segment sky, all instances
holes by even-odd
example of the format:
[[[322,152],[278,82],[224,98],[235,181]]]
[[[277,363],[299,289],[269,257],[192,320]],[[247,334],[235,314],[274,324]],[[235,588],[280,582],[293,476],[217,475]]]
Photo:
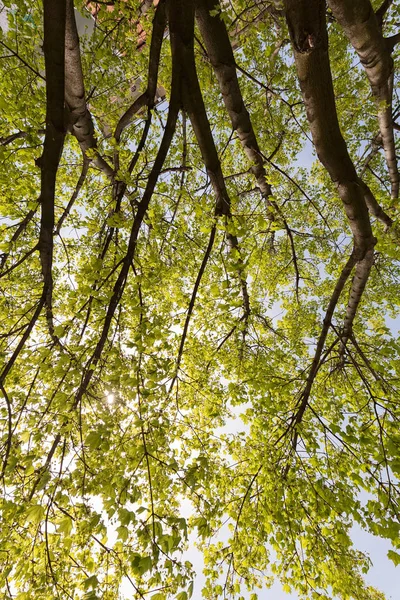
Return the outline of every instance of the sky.
[[[387,553],[391,548],[391,544],[387,541],[361,530],[358,526],[354,525],[352,538],[356,548],[368,554],[373,564],[365,578],[367,583],[377,588],[385,593],[388,600],[399,600],[400,596],[400,565],[395,567],[391,560],[387,559]],[[201,571],[203,567],[202,555],[200,551],[196,549],[196,538],[193,534],[190,538],[189,549],[185,554],[185,560],[189,560],[193,565],[197,575],[194,586],[194,592],[191,600],[202,600],[201,592],[205,579]],[[258,591],[260,600],[298,600],[298,595],[285,593],[278,581],[278,583],[268,589]],[[249,594],[243,596],[248,599]]]
[[[365,578],[368,584],[373,586],[385,593],[387,600],[400,600],[400,565],[396,567],[391,560],[387,557],[387,553],[392,547],[389,541],[377,537],[363,530],[356,524],[352,528],[352,539],[355,547],[369,556],[372,562],[372,566]],[[188,560],[192,563],[197,574],[192,600],[202,600],[201,590],[204,584],[205,578],[202,573],[203,565],[202,554],[196,547],[198,541],[194,533],[189,537],[189,550],[185,553],[184,560]],[[299,600],[298,594],[289,594],[283,591],[282,587],[278,582],[270,588],[258,591],[260,600]],[[233,433],[239,429],[244,430],[246,427],[238,416],[237,420],[233,419],[223,428],[225,433]],[[189,505],[183,505],[183,512],[185,516],[190,514]],[[400,327],[400,316],[395,323],[397,331]],[[251,594],[244,594],[245,599]],[[243,413],[244,407],[240,407]]]

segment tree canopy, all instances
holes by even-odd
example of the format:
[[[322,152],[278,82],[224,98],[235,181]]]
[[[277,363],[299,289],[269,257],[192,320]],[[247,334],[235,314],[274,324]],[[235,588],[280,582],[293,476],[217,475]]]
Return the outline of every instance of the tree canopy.
[[[400,474],[400,342],[395,321],[400,306],[399,185],[395,137],[400,109],[396,69],[400,3],[362,0],[228,0],[101,0],[3,0],[0,40],[0,209],[1,213],[0,298],[0,419],[1,477],[0,588],[4,599],[48,600],[53,598],[187,600],[193,595],[195,573],[184,552],[193,531],[205,558],[205,599],[257,597],[257,589],[279,580],[285,589],[307,599],[382,600],[383,594],[364,583],[370,559],[354,546],[349,533],[353,524],[392,542],[389,558],[400,564],[399,478]]]

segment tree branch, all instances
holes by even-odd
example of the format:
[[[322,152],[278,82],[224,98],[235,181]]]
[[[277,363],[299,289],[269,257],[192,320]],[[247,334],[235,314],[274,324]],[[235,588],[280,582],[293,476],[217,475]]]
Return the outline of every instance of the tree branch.
[[[323,320],[323,325],[318,340],[314,356],[304,389],[300,397],[296,412],[293,418],[292,425],[295,426],[301,422],[308,404],[312,388],[317,374],[321,365],[321,358],[327,336],[332,322],[332,318],[341,294],[357,260],[354,251],[353,251],[342,270],[338,279],[331,297]],[[295,430],[293,446],[296,447],[298,434]]]
[[[12,244],[16,242],[25,230],[28,225],[33,218],[36,213],[37,208],[29,210],[29,211],[24,218],[19,224],[16,230],[12,236],[10,242]],[[9,254],[10,253],[6,252],[2,254],[0,262],[0,271],[4,275],[3,270],[5,266]]]
[[[0,44],[13,54],[12,55],[16,57],[25,66],[38,77],[44,81],[45,81],[45,77],[34,68],[28,63],[15,51],[7,45],[1,40],[0,39]]]
[[[381,6],[377,9],[376,13],[375,13],[379,28],[382,30],[383,24],[383,20],[393,1],[394,0],[383,0]]]
[[[286,17],[292,41],[298,76],[311,132],[318,157],[325,167],[336,186],[344,207],[354,239],[354,249],[344,271],[347,280],[352,265],[357,263],[356,274],[353,280],[344,326],[344,336],[349,335],[372,265],[373,251],[376,240],[373,235],[367,207],[364,195],[366,190],[361,185],[340,130],[337,113],[328,53],[328,39],[325,18],[325,0],[285,0]],[[336,306],[338,299],[334,296],[344,288],[339,280],[333,298]],[[316,356],[321,355],[322,349],[318,343]],[[326,336],[323,331],[319,339],[324,343]],[[306,386],[305,403],[307,403],[308,388]]]
[[[178,0],[169,6],[169,21],[171,36],[171,44],[173,60],[180,71],[182,82],[182,95],[183,105],[191,121],[200,149],[204,163],[216,197],[215,216],[225,215],[227,219],[227,237],[229,245],[238,252],[237,261],[243,300],[243,307],[247,319],[250,314],[250,305],[243,260],[238,242],[237,237],[229,232],[229,224],[232,219],[230,198],[225,183],[218,154],[215,145],[207,115],[197,75],[194,54],[194,0]]]
[[[374,195],[369,188],[360,177],[359,180],[359,184],[362,189],[364,194],[364,198],[370,214],[374,216],[384,224],[386,230],[392,226],[393,222],[391,218],[382,208],[377,201]]]
[[[69,214],[84,184],[89,168],[90,161],[84,154],[83,161],[82,170],[74,191],[55,228],[55,234],[57,235],[59,234],[65,220]]]
[[[400,179],[397,165],[392,116],[393,68],[393,62],[390,52],[389,44],[384,40],[378,19],[373,10],[369,0],[354,0],[350,3],[345,0],[328,0],[331,9],[335,17],[343,29],[348,39],[356,51],[365,70],[371,86],[371,90],[378,110],[378,121],[391,183],[391,192],[392,198],[397,198],[399,194],[399,187]]]
[[[212,227],[207,247],[202,260],[196,279],[189,304],[182,334],[176,362],[176,374],[171,383],[169,390],[171,392],[177,376],[181,362],[185,343],[188,331],[190,320],[193,310],[200,284],[212,250],[214,243],[216,231],[216,223]]]
[[[150,109],[154,107],[157,88],[157,83],[159,66],[161,49],[166,25],[166,15],[165,0],[161,0],[157,6],[153,22],[153,27],[151,39],[148,73],[147,88],[145,92],[138,97],[120,119],[115,130],[114,136],[118,143],[124,129],[130,124],[135,116],[146,104]]]
[[[385,43],[388,50],[390,54],[392,53],[397,43],[399,43],[400,39],[400,32],[397,33],[387,38],[385,38]]]
[[[74,11],[73,0],[65,0],[67,5],[66,18],[65,57],[65,98],[69,113],[69,124],[73,134],[78,141],[84,156],[90,148],[95,151],[95,155],[93,159],[94,164],[105,173],[107,177],[113,180],[114,176],[114,172],[112,168],[98,152],[93,122],[90,112],[87,107],[85,97],[85,92],[82,68],[79,42]]]
[[[52,302],[53,280],[52,274],[53,252],[54,207],[56,177],[65,139],[64,111],[65,57],[66,0],[44,0],[44,42],[43,47],[45,59],[46,83],[46,129],[43,153],[39,162],[41,170],[41,192],[40,196],[41,214],[39,241],[40,258],[44,283],[44,293],[46,300],[47,317],[50,334],[54,332],[52,312]]]
[[[216,74],[225,105],[231,121],[233,129],[237,132],[240,141],[252,165],[252,169],[264,199],[271,195],[271,188],[267,182],[264,164],[248,111],[245,106],[237,77],[235,61],[232,47],[225,24],[219,15],[211,16],[209,12],[219,6],[215,4],[215,0],[201,0],[197,5],[196,14],[197,20],[210,61]]]
[[[354,247],[358,259],[362,259],[367,251],[375,244],[363,191],[358,182],[358,177],[339,127],[328,53],[328,39],[325,20],[325,7],[324,0],[285,0],[286,16],[294,50],[295,61],[302,95],[313,140],[318,157],[325,167],[336,186],[344,207],[354,238]]]
[[[4,146],[8,145],[17,139],[26,138],[29,134],[29,132],[21,131],[15,133],[8,136],[2,137],[0,139],[0,145]],[[36,133],[41,134],[45,134],[45,129],[41,129]]]
[[[101,357],[108,335],[115,312],[117,308],[125,287],[130,266],[135,253],[138,235],[154,191],[160,173],[162,169],[175,131],[180,105],[180,90],[177,84],[177,76],[173,70],[172,81],[172,91],[167,122],[162,140],[154,163],[148,178],[144,193],[137,210],[131,230],[127,251],[117,279],[115,283],[100,337],[97,343],[93,354],[87,363],[81,383],[75,397],[74,407],[78,406],[93,376],[94,369]]]
[[[230,39],[224,22],[219,15],[211,16],[212,9],[220,5],[215,5],[215,0],[200,0],[197,5],[196,14],[198,24],[210,61],[215,72],[227,111],[231,120],[232,126],[237,133],[240,141],[252,165],[251,170],[255,176],[259,188],[268,206],[272,206],[275,212],[281,216],[290,241],[296,277],[296,295],[298,296],[299,273],[293,237],[291,231],[278,206],[268,198],[272,195],[271,188],[267,181],[267,175],[264,165],[264,159],[259,147],[249,113],[245,106],[236,71],[236,64]],[[273,220],[273,215],[269,210],[268,218]]]
[[[364,258],[356,264],[355,273],[352,284],[347,308],[343,326],[341,341],[341,353],[343,353],[347,342],[352,332],[352,327],[355,316],[370,274],[374,259],[374,250],[372,249],[368,250]]]

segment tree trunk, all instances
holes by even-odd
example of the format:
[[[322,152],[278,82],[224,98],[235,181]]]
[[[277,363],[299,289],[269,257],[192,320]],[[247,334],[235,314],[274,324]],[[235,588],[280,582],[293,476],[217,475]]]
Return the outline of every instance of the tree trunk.
[[[392,115],[393,69],[393,61],[389,47],[382,34],[378,19],[372,8],[370,0],[353,0],[349,2],[345,0],[328,0],[333,14],[343,29],[348,39],[356,51],[365,70],[370,83],[372,92],[377,106],[379,126],[391,183],[391,194],[393,198],[397,198],[399,193],[399,174],[397,164]]]

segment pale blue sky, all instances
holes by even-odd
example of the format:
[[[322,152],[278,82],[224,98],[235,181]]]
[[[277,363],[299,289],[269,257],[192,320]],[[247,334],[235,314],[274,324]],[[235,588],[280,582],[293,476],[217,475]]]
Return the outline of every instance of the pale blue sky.
[[[367,553],[371,559],[373,565],[366,576],[366,581],[386,594],[387,600],[399,600],[400,596],[400,566],[395,567],[393,563],[387,557],[387,553],[391,546],[388,541],[374,536],[361,530],[357,525],[353,527],[353,541],[357,549]],[[192,600],[202,600],[201,592],[205,579],[202,573],[203,563],[201,553],[195,547],[195,536],[191,536],[190,543],[190,548],[185,555],[185,560],[189,560],[193,565],[197,573]],[[297,594],[288,594],[283,591],[280,584],[277,583],[271,588],[259,591],[259,596],[260,600],[298,600]]]

